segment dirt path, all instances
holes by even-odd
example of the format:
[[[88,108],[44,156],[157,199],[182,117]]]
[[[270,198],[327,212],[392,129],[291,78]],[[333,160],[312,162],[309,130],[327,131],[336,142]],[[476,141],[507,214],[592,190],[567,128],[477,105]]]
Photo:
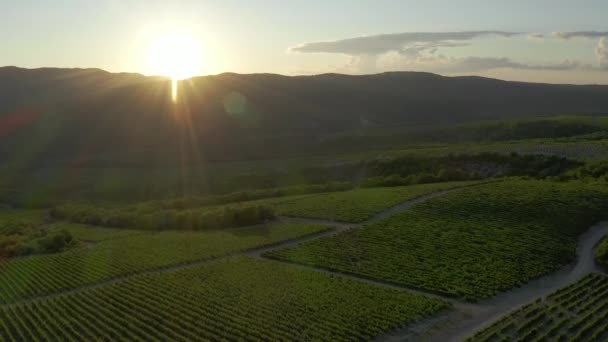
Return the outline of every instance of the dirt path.
[[[402,341],[406,340],[427,341],[460,341],[489,326],[494,322],[515,309],[539,297],[545,296],[560,288],[575,282],[590,272],[602,272],[595,264],[593,255],[595,247],[608,232],[608,222],[603,222],[595,225],[579,237],[577,248],[577,262],[564,267],[559,271],[532,281],[522,287],[506,292],[488,300],[464,309],[460,307],[439,317],[432,318],[415,326],[388,334],[378,338],[379,341]]]
[[[290,222],[297,223],[315,224],[333,226],[331,230],[312,236],[304,237],[272,245],[272,246],[251,251],[245,254],[253,257],[262,258],[262,254],[270,251],[294,246],[308,241],[330,236],[358,227],[374,223],[394,214],[409,209],[414,205],[450,192],[459,190],[463,188],[453,188],[455,189],[442,190],[418,197],[387,209],[386,210],[371,217],[364,221],[357,223],[351,223],[322,219],[309,218],[289,217],[280,217],[278,222],[286,223]]]

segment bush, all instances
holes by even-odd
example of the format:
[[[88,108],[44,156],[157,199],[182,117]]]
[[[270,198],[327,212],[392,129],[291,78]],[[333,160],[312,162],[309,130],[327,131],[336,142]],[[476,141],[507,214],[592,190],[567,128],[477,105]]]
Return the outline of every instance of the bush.
[[[119,228],[127,228],[151,230],[207,230],[247,226],[263,223],[275,217],[272,207],[264,206],[225,206],[217,208],[192,209],[182,210],[171,209],[152,212],[129,212],[125,209],[103,209],[90,206],[70,204],[51,209],[50,215],[56,219],[65,220],[73,222]]]
[[[608,267],[608,239],[605,238],[598,246],[595,253],[595,259],[598,264],[604,267]]]
[[[74,244],[74,240],[70,233],[64,229],[60,231],[54,232],[47,236],[38,240],[38,251],[42,253],[54,253],[63,251]]]

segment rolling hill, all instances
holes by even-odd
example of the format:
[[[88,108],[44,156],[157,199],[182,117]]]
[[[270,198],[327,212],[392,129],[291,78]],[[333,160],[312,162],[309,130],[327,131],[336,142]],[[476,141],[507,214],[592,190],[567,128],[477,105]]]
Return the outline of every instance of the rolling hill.
[[[59,162],[78,163],[175,163],[180,155],[188,162],[203,160],[237,160],[278,156],[290,156],[315,147],[332,135],[370,128],[378,129],[424,125],[439,126],[483,120],[566,114],[608,114],[608,86],[584,86],[522,83],[475,77],[445,77],[428,73],[398,72],[358,76],[331,74],[292,77],[270,74],[224,74],[191,78],[179,83],[179,101],[175,105],[171,99],[171,85],[168,79],[123,73],[115,74],[98,69],[27,69],[5,67],[0,69],[0,156],[11,159],[19,146],[20,154],[35,153],[37,163]]]

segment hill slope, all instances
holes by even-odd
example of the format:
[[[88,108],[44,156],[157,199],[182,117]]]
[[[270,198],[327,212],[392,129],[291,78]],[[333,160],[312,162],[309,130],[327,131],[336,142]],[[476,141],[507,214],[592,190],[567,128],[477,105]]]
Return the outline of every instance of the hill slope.
[[[86,162],[92,160],[114,162],[129,160],[175,162],[178,155],[187,155],[189,159],[239,159],[269,155],[287,155],[323,140],[326,135],[368,127],[422,124],[442,125],[475,120],[563,114],[608,113],[608,86],[553,85],[512,82],[476,77],[446,77],[425,73],[401,72],[356,76],[333,74],[291,77],[269,74],[224,74],[193,78],[179,83],[178,104],[172,104],[170,82],[165,79],[134,74],[113,74],[97,69],[60,69],[46,68],[33,70],[7,67],[0,69],[0,157],[12,156],[17,150],[21,155],[26,150],[38,155],[37,162],[54,161]]]

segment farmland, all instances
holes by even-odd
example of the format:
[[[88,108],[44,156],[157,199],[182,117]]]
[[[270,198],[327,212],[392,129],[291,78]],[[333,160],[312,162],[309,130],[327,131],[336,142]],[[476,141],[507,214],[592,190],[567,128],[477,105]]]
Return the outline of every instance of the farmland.
[[[608,276],[597,274],[590,274],[575,283],[558,290],[550,295],[536,300],[512,312],[485,329],[470,337],[468,341],[564,341],[605,341],[608,337]]]
[[[408,186],[354,189],[349,191],[329,193],[282,201],[274,205],[275,210],[279,215],[313,218],[320,218],[355,223],[364,221],[372,216],[400,203],[437,191],[474,184],[473,182],[449,182]]]
[[[409,324],[449,307],[447,302],[393,289],[388,289],[265,261],[240,257],[229,260],[170,273],[138,276],[125,281],[98,288],[31,302],[2,307],[0,311],[0,339],[7,341],[56,339],[63,340],[144,340],[148,341],[233,340],[369,340],[382,332]]]
[[[323,231],[328,227],[302,224],[275,224],[266,226],[248,228],[232,231],[194,232],[177,232],[171,231],[133,235],[101,241],[91,248],[78,248],[62,253],[11,260],[0,262],[0,286],[3,290],[0,294],[0,303],[7,303],[56,292],[98,282],[112,278],[136,273],[146,270],[213,258]]]
[[[373,224],[345,232],[331,237],[319,239],[288,248],[267,252],[267,257],[299,263],[390,282],[468,300],[477,300],[490,297],[557,269],[573,260],[575,256],[576,237],[592,224],[604,217],[608,193],[604,185],[574,182],[564,183],[537,181],[514,180],[468,188],[431,199],[410,209]]]
[[[359,185],[338,183],[312,187],[251,191],[218,196],[182,197],[130,203],[65,202],[43,209],[5,209],[4,233],[19,230],[22,240],[37,247],[40,237],[67,234],[72,241],[66,249],[0,260],[0,340],[43,340],[55,337],[64,340],[367,340],[396,331],[419,328],[444,314],[458,313],[462,306],[483,307],[487,300],[574,261],[577,237],[595,222],[604,218],[608,201],[608,188],[602,180],[604,163],[587,164],[583,167],[558,159],[518,158],[498,168],[485,162],[496,160],[499,164],[512,157],[489,155],[480,157],[446,157],[446,163],[468,163],[490,169],[514,167],[519,172],[534,162],[533,173],[555,168],[569,171],[543,181],[512,178],[406,185],[413,177],[380,176],[362,181]],[[407,160],[384,162],[387,169],[408,167]],[[327,225],[302,224],[300,218],[327,219]],[[422,201],[411,207],[398,205],[422,196]],[[313,266],[309,270],[277,261]],[[268,207],[277,218],[268,218],[264,212]],[[395,186],[368,186],[377,181]],[[602,261],[602,246],[597,251],[598,262]],[[307,236],[311,238],[290,243],[292,239]],[[237,228],[268,221],[260,225]],[[517,336],[513,330],[506,336]]]

